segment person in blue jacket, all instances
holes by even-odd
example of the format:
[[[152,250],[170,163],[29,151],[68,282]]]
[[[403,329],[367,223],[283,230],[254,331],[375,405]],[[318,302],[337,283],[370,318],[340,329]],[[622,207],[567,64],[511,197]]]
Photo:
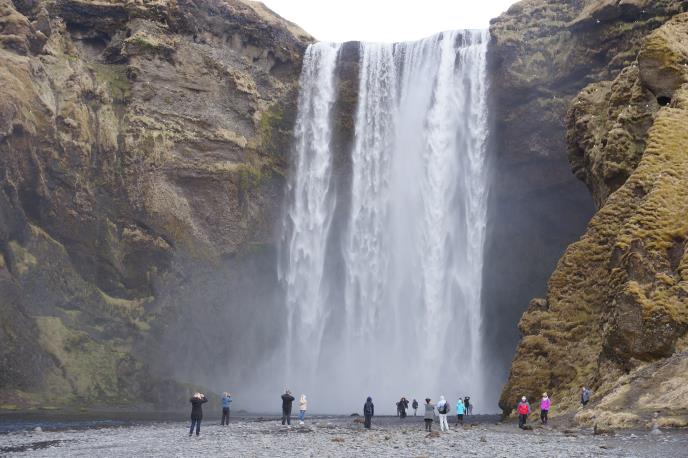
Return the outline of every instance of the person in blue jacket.
[[[459,399],[456,406],[457,414],[457,424],[462,425],[463,425],[464,413],[465,415],[466,409],[465,404],[463,399],[459,398]]]
[[[230,405],[232,401],[230,393],[224,391],[222,399],[222,416],[221,425],[228,425],[229,423],[230,409]]]

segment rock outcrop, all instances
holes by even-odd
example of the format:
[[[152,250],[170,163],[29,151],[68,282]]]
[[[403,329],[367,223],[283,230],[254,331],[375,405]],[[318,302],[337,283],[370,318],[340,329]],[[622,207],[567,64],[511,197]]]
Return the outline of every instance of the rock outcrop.
[[[688,18],[686,2],[601,1],[588,3],[567,27],[587,34],[590,26],[608,30],[630,28],[642,32],[636,12],[648,15],[645,27],[662,26],[628,41],[629,47],[620,54],[606,56],[608,79],[603,72],[592,75],[599,80],[585,87],[570,103],[566,118],[569,156],[574,173],[587,184],[599,209],[579,241],[569,246],[549,281],[546,298],[534,300],[518,324],[522,337],[499,405],[508,414],[518,396],[527,395],[535,400],[543,390],[552,394],[558,413],[576,412],[581,385],[593,387],[593,403],[575,416],[579,423],[602,426],[645,426],[654,411],[660,411],[665,424],[685,425],[688,413],[686,354],[688,347],[688,279],[686,275],[688,222],[688,128]]]
[[[0,401],[5,407],[41,404],[153,402],[165,399],[168,408],[177,395],[163,362],[162,342],[176,338],[169,333],[183,327],[189,302],[197,301],[200,270],[218,272],[216,282],[238,287],[237,256],[249,265],[274,242],[274,225],[278,221],[303,51],[312,38],[258,3],[240,0],[168,1],[0,0],[0,367]],[[176,354],[177,366],[185,366],[194,356]],[[217,301],[231,301],[230,286]],[[235,274],[233,280],[219,280],[227,271]]]

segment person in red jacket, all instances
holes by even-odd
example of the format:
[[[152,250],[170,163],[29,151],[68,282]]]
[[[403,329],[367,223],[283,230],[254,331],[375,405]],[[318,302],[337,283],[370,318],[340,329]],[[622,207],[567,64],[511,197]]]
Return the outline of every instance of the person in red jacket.
[[[519,428],[524,429],[527,421],[527,417],[531,410],[530,404],[527,400],[526,396],[523,396],[517,407],[517,409],[519,416]]]

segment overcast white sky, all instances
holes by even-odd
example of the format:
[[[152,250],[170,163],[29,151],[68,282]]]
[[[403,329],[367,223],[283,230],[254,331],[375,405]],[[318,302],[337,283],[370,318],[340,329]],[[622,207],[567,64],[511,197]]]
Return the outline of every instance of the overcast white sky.
[[[392,42],[416,40],[446,30],[488,28],[490,18],[498,16],[517,0],[262,0],[265,5],[285,18],[295,23],[319,40],[341,42],[354,40],[384,42]]]

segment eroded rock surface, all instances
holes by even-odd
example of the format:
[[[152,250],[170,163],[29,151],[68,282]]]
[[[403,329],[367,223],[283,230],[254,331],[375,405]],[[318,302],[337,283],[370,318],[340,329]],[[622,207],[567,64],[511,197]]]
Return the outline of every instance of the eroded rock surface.
[[[547,298],[533,302],[518,324],[523,336],[499,405],[508,413],[514,400],[525,394],[536,400],[542,391],[550,392],[559,412],[576,411],[580,386],[592,386],[593,405],[576,416],[581,423],[630,427],[645,426],[654,410],[669,416],[676,425],[686,424],[686,391],[679,387],[688,385],[685,366],[688,343],[688,284],[686,274],[688,226],[688,83],[688,13],[678,14],[644,38],[638,48],[637,57],[612,80],[590,84],[572,102],[567,116],[569,151],[574,172],[589,185],[599,209],[582,238],[569,247],[549,280]],[[685,9],[685,3],[675,3]]]
[[[183,304],[161,298],[184,297],[179,291],[194,284],[188,265],[225,266],[255,245],[272,244],[278,218],[303,50],[313,38],[257,3],[239,0],[173,1],[0,0],[0,313],[3,322],[0,331],[0,396],[8,406],[34,405],[40,392],[40,404],[72,402],[128,402],[140,396],[153,403],[168,396],[160,376],[150,374],[151,351],[180,316]]]

